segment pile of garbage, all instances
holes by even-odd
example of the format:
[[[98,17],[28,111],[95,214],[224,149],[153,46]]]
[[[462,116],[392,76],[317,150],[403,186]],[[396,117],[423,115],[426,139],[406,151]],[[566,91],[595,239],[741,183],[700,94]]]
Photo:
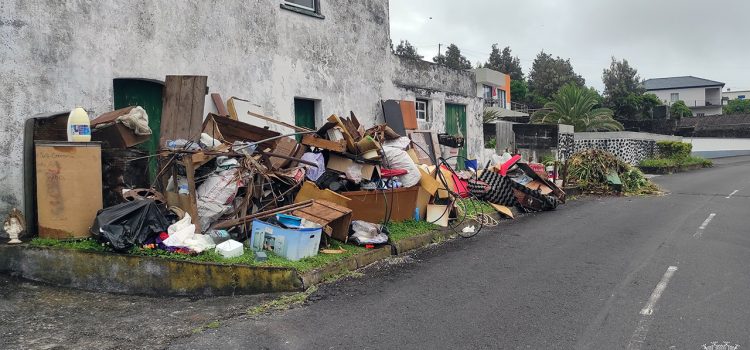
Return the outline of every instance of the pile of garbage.
[[[89,231],[95,238],[122,253],[137,248],[157,249],[180,254],[199,254],[211,249],[227,258],[241,255],[250,248],[261,261],[269,252],[293,261],[313,256],[333,244],[354,244],[369,247],[390,243],[386,223],[407,220],[426,221],[455,230],[466,237],[476,234],[488,221],[485,214],[469,210],[470,200],[488,202],[501,214],[511,218],[519,212],[554,210],[566,195],[555,183],[555,177],[540,164],[522,162],[520,156],[507,154],[496,157],[480,168],[476,161],[453,156],[464,144],[463,136],[442,134],[427,130],[418,130],[413,101],[382,101],[385,123],[366,127],[352,112],[348,117],[330,116],[320,128],[312,129],[289,124],[250,110],[239,116],[237,106],[229,105],[230,114],[220,100],[214,99],[219,114],[209,113],[206,117],[173,112],[186,99],[184,99],[178,103],[165,100],[157,150],[143,157],[113,158],[128,164],[123,166],[111,162],[102,167],[104,179],[116,179],[102,209],[98,211]],[[102,153],[134,151],[151,138],[148,117],[143,108],[132,106],[106,114],[92,122],[94,139],[103,143]],[[137,178],[122,173],[143,173],[151,174],[148,185],[128,180]],[[475,220],[479,228],[465,229],[463,224]],[[203,94],[197,94],[194,103],[202,103]],[[168,76],[166,91],[172,89]]]

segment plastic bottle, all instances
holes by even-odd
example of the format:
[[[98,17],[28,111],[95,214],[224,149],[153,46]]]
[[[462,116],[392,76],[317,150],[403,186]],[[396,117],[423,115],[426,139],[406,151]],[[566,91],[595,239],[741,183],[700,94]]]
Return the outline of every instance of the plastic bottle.
[[[90,142],[91,140],[90,120],[87,112],[81,107],[76,107],[70,112],[67,123],[67,134],[68,142]]]
[[[213,241],[217,246],[219,244],[229,240],[232,238],[228,232],[229,231],[223,230],[213,230],[208,233],[208,235]]]
[[[420,208],[418,207],[415,208],[414,217],[414,221],[420,221],[421,216],[420,215]]]

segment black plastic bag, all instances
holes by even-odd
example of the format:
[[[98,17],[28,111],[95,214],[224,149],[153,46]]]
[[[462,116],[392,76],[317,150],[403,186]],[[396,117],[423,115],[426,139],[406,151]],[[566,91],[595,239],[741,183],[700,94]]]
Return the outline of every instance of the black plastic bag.
[[[166,232],[169,225],[160,206],[152,200],[148,199],[124,203],[108,208],[99,211],[90,230],[92,234],[100,242],[110,244],[115,251],[124,252],[137,245],[142,245],[161,232]]]

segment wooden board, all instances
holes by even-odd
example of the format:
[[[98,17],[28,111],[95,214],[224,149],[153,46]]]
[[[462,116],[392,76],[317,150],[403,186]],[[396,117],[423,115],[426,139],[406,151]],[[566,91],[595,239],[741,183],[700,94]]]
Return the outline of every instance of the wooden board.
[[[347,207],[350,200],[351,199],[328,189],[322,190],[320,189],[312,182],[306,180],[295,198],[294,203],[300,203],[311,199],[320,200],[325,200],[335,204]]]
[[[401,111],[403,119],[404,128],[408,130],[414,130],[419,128],[418,125],[416,115],[416,107],[414,101],[401,100],[400,103]]]
[[[255,142],[281,135],[277,132],[273,131],[248,124],[225,117],[220,116],[213,114],[209,114],[204,122],[203,128],[203,132],[214,138],[231,143],[236,141],[251,142]],[[266,149],[273,149],[275,146],[275,141],[268,141],[261,144],[261,148]]]
[[[293,138],[289,137],[285,137],[277,140],[275,148],[273,150],[274,154],[282,155],[290,157],[294,155],[297,149],[298,144]],[[292,160],[276,157],[270,157],[270,162],[273,169],[281,169],[287,166]]]
[[[514,218],[513,212],[512,212],[511,208],[502,205],[491,203],[489,203],[498,213],[512,219]]]
[[[39,231],[39,236],[43,238],[64,239],[76,239],[90,237],[89,229],[95,218],[98,210],[103,208],[101,161],[101,146],[97,143],[40,143],[35,145],[36,167],[37,200]]]
[[[417,155],[418,160],[420,164],[434,165],[433,159],[438,159],[440,149],[437,138],[437,134],[433,131],[425,130],[407,130],[407,135],[412,141],[414,145],[413,148]]]
[[[292,215],[300,217],[316,223],[325,227],[329,227],[331,229],[326,231],[327,235],[335,239],[345,242],[348,240],[349,227],[351,223],[351,218],[352,210],[350,209],[325,200],[316,199],[312,206],[294,211]]]
[[[403,118],[399,101],[393,100],[388,100],[386,101],[381,101],[385,122],[393,131],[402,136],[406,135]]]
[[[218,115],[229,117],[229,113],[221,96],[219,93],[212,93],[211,96],[213,102],[217,110]]]
[[[308,146],[336,152],[341,153],[346,152],[346,147],[345,143],[332,141],[318,137],[317,134],[309,134],[302,137],[301,143]]]
[[[206,92],[207,88],[207,76],[166,76],[165,91],[160,130],[160,147],[164,147],[167,140],[171,140],[184,139],[192,141],[198,141],[201,133]]]

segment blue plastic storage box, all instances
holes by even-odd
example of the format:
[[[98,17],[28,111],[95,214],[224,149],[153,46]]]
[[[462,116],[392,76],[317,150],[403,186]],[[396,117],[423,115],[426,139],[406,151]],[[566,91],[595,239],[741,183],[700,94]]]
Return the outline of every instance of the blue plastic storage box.
[[[258,251],[267,250],[272,251],[277,255],[292,261],[297,261],[307,257],[316,256],[318,253],[322,231],[322,227],[313,223],[306,223],[309,225],[314,225],[317,227],[308,227],[297,229],[287,229],[280,227],[255,219],[252,223],[250,246],[253,251]]]

